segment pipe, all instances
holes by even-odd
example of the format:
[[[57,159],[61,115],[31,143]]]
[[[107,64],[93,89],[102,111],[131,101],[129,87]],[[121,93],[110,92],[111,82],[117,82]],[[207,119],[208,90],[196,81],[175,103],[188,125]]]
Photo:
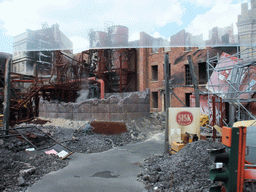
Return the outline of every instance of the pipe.
[[[10,81],[15,82],[31,83],[36,82],[36,80],[22,80],[18,79],[14,79]],[[44,81],[39,81],[42,82]]]
[[[105,84],[103,80],[101,79],[97,79],[96,81],[100,83],[101,89],[101,99],[104,99],[105,89]]]
[[[213,127],[216,123],[216,112],[215,105],[216,105],[215,101],[215,97],[213,94],[212,99],[212,109],[213,113],[212,124]],[[216,130],[217,129],[213,128],[213,141],[215,141],[216,135]]]

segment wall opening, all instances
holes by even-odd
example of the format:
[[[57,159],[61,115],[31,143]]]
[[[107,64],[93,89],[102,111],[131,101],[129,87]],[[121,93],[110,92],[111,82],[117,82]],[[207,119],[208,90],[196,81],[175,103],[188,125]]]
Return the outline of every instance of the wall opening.
[[[152,108],[158,108],[158,92],[152,92]]]
[[[186,96],[185,100],[186,98],[186,107],[190,107],[191,103],[190,102],[190,95],[191,97],[192,93],[185,93],[185,98]]]
[[[199,71],[198,69],[199,73],[199,84],[206,84],[207,82],[207,75],[206,62],[202,62],[204,63],[199,63],[198,65]]]
[[[185,65],[185,81],[186,85],[192,85],[192,77],[190,72],[190,68],[189,65]]]
[[[158,65],[155,65],[151,67],[152,73],[152,81],[158,81]]]

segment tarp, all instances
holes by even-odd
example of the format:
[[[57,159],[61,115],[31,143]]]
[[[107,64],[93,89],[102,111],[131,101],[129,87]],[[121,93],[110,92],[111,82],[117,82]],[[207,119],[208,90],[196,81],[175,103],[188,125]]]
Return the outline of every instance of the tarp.
[[[219,69],[223,69],[229,67],[227,66],[232,66],[238,64],[237,57],[233,57],[230,55],[224,52],[223,52],[219,59],[219,61],[215,67],[216,71],[214,70],[212,73],[208,83],[207,84],[206,88],[213,93],[217,93],[222,95],[219,95],[223,98],[224,98],[228,95],[227,94],[229,87],[227,80],[229,81],[231,78],[232,69],[222,70]]]
[[[214,71],[212,73],[208,83],[207,84],[206,88],[213,93],[215,93],[224,99],[232,99],[232,96],[227,92],[233,92],[233,93],[237,92],[238,93],[233,95],[233,98],[246,99],[250,99],[253,95],[253,93],[242,93],[240,92],[245,92],[252,91],[256,90],[256,67],[252,65],[248,68],[244,67],[245,68],[238,68],[241,69],[241,76],[237,75],[239,73],[237,69],[236,70],[234,66],[240,64],[246,64],[246,61],[243,61],[243,60],[223,52],[219,59],[219,61],[216,66]],[[235,80],[234,76],[235,76],[240,79],[236,80]]]

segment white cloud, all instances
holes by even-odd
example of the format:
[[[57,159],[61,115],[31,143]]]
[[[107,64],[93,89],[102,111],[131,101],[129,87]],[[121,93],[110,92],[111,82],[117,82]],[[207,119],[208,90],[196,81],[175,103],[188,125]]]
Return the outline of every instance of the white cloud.
[[[140,38],[140,32],[135,32],[134,34],[133,32],[129,38],[129,41],[133,41],[141,39]]]
[[[59,9],[64,9],[64,10],[69,8],[72,7],[71,0],[60,0],[62,1],[54,0],[46,0],[42,1],[28,0],[13,0],[11,1],[5,1],[1,3],[0,10],[0,17],[4,22],[4,28],[7,29],[7,34],[10,35],[15,36],[24,32],[28,28],[33,30],[41,28],[41,25],[45,20],[40,13],[43,10],[55,9],[56,7]],[[73,5],[76,3],[72,1]]]
[[[240,3],[236,4],[231,4],[230,0],[225,1],[217,1],[215,6],[212,7],[212,9],[204,14],[198,15],[195,18],[188,26],[185,30],[193,34],[194,35],[198,35],[203,33],[204,39],[208,39],[208,34],[209,30],[216,26],[219,27],[225,27],[230,25],[233,23],[234,28],[236,28],[236,24],[238,15],[240,14],[241,8]]]
[[[151,34],[152,37],[157,38],[161,38],[165,39],[165,37],[158,32],[154,32],[152,36]]]
[[[222,27],[227,26],[237,21],[237,16],[240,12],[240,4],[232,4],[232,0],[163,0],[159,1],[151,0],[132,0],[128,1],[114,0],[97,0],[93,1],[73,0],[46,0],[42,1],[28,0],[18,0],[6,1],[0,0],[0,20],[3,21],[4,32],[9,35],[14,36],[18,35],[26,31],[26,29],[36,30],[41,28],[41,24],[46,21],[50,25],[58,23],[62,32],[68,37],[74,41],[74,48],[79,50],[79,38],[86,44],[85,39],[88,39],[88,29],[101,30],[107,29],[105,23],[113,25],[124,25],[129,28],[130,40],[138,40],[140,32],[144,31],[149,34],[153,34],[154,37],[164,37],[156,31],[157,31],[171,22],[174,27],[167,29],[171,32],[180,30],[181,26],[188,21],[183,19],[190,17],[187,15],[193,12],[195,7],[200,6],[210,11],[203,14],[198,14],[188,26],[186,31],[196,34],[204,33],[204,38],[208,38],[208,30],[216,26]],[[188,3],[193,4],[191,9],[187,7]],[[249,0],[240,0],[244,2]]]
[[[180,3],[175,3],[177,4],[172,4],[172,6],[166,11],[159,15],[156,19],[156,24],[158,24],[160,26],[164,26],[168,23],[170,23],[174,22],[178,24],[178,25],[182,25],[183,24],[182,19],[183,13],[185,12],[185,8],[182,7]]]
[[[78,36],[73,36],[75,37],[71,37],[70,39],[73,43],[73,52],[76,53],[83,52],[81,51],[88,50],[89,48],[89,40]]]

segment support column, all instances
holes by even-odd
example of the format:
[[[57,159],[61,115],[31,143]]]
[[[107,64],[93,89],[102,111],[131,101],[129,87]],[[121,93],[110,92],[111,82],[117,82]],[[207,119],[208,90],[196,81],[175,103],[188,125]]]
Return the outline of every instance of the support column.
[[[10,134],[9,133],[9,124],[10,108],[10,77],[10,72],[11,62],[12,62],[11,58],[8,58],[6,62],[5,71],[5,79],[4,96],[4,114],[3,125],[6,135]]]

